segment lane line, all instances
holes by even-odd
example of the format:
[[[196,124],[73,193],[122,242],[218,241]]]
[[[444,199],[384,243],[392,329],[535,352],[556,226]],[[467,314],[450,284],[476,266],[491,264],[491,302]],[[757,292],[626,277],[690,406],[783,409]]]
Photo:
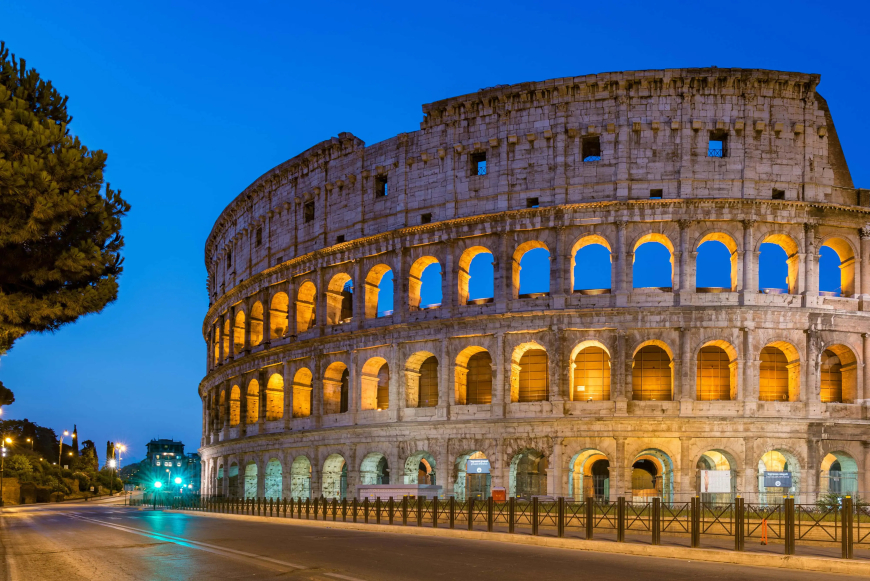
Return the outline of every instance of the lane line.
[[[225,556],[229,554],[244,557],[248,559],[253,559],[258,562],[265,561],[286,568],[300,570],[308,570],[312,568],[252,553],[228,548],[165,534],[132,527],[115,523],[111,523],[73,513],[69,513],[70,517],[122,531],[176,544],[185,547],[198,549],[207,552]],[[359,578],[334,573],[317,571],[319,574],[347,581],[365,581]]]

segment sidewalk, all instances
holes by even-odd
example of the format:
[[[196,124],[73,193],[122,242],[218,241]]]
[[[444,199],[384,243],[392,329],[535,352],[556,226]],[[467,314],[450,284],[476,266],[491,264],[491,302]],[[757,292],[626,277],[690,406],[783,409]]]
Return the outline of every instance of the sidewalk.
[[[371,524],[336,521],[310,520],[167,509],[163,512],[218,519],[300,526],[335,528],[368,532],[379,532],[500,542],[564,549],[721,563],[750,566],[788,569],[870,577],[870,549],[855,549],[855,560],[839,559],[839,548],[831,546],[814,546],[798,545],[797,549],[800,555],[785,556],[782,545],[753,546],[743,553],[728,549],[727,538],[716,539],[702,538],[702,547],[691,549],[688,538],[662,536],[670,544],[653,546],[649,539],[627,534],[625,543],[618,543],[604,534],[593,540],[500,532],[472,531],[455,529],[381,524]],[[747,539],[747,550],[750,544]]]

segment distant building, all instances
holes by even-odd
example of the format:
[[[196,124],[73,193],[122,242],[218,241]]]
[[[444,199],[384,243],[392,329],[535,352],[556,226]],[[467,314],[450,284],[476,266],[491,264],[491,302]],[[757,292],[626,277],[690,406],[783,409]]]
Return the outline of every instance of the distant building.
[[[183,442],[166,439],[153,439],[147,445],[147,451],[146,458],[140,464],[139,474],[141,479],[146,474],[150,474],[154,480],[160,480],[171,487],[184,486],[188,491],[199,492],[201,472],[200,456],[196,453],[184,454],[184,446]],[[175,483],[176,478],[182,478],[180,485]]]

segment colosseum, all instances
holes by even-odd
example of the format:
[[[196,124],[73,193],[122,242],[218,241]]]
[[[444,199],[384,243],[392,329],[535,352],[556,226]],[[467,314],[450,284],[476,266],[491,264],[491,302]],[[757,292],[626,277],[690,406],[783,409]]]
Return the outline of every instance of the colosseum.
[[[681,500],[701,492],[765,502],[792,493],[799,502],[812,502],[819,494],[870,491],[866,466],[870,459],[866,390],[870,384],[870,191],[854,188],[827,103],[817,91],[819,74],[714,68],[605,73],[494,87],[424,105],[420,128],[369,146],[349,132],[327,139],[267,172],[234,199],[217,219],[204,247],[210,305],[202,329],[207,346],[207,372],[199,387],[203,414],[203,492],[210,495],[295,498],[356,496],[360,484],[436,485],[443,497],[485,497],[503,487],[507,495]],[[701,473],[727,472],[716,488],[702,489]],[[821,275],[826,267],[836,274],[832,285]],[[771,285],[766,269],[782,273]],[[781,473],[774,484],[765,473]]]

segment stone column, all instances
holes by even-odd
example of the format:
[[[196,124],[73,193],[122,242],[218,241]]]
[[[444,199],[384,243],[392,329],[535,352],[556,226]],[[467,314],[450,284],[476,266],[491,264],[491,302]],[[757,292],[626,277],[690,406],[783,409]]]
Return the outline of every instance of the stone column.
[[[320,355],[315,355],[314,360],[314,365],[312,381],[312,394],[311,411],[312,423],[314,427],[319,427],[322,425],[323,407],[323,392],[322,359]]]
[[[228,310],[229,322],[229,329],[228,346],[229,350],[228,357],[229,360],[233,360],[235,356],[235,306],[231,306]]]
[[[392,343],[390,346],[390,352],[388,359],[390,374],[389,384],[390,400],[390,409],[392,410],[390,416],[392,421],[401,421],[403,417],[405,405],[405,396],[402,383],[403,379],[403,362],[400,361],[398,344]]]
[[[870,337],[868,337],[868,333],[861,333],[863,351],[862,355],[863,365],[863,371],[862,376],[863,382],[858,387],[858,392],[856,395],[856,403],[866,405],[867,395],[868,390],[870,390]]]
[[[218,348],[219,354],[218,361],[218,365],[223,365],[225,359],[227,355],[224,351],[224,336],[225,315],[218,316]]]
[[[508,291],[509,279],[511,275],[510,270],[511,264],[508,257],[505,253],[506,242],[504,233],[499,233],[497,240],[496,246],[493,250],[494,280],[494,300],[497,312],[504,312],[506,308],[506,302],[509,295]],[[507,150],[507,145],[503,149]]]
[[[284,427],[285,431],[291,429],[291,425],[293,417],[294,401],[294,378],[291,374],[291,365],[288,361],[284,361],[282,374],[284,381],[284,398],[283,411]]]
[[[856,290],[856,294],[870,294],[870,225],[859,228],[860,244],[860,284],[856,284]],[[859,279],[856,275],[856,283]]]
[[[251,339],[252,317],[252,300],[249,298],[244,300],[245,310],[244,335],[244,340],[243,355],[249,354],[251,349]]]
[[[631,488],[626,489],[626,482],[631,483],[631,467],[625,453],[626,443],[626,437],[617,436],[615,439],[615,456],[611,465],[610,474],[612,478],[610,493],[610,498],[611,502],[616,502],[619,496],[627,496],[627,500],[631,500]],[[580,491],[581,496],[583,491]]]
[[[558,439],[554,439],[552,453],[549,462],[547,473],[547,494],[552,497],[557,498],[565,495],[562,485],[563,472],[562,445]]]
[[[616,248],[613,267],[615,274],[615,290],[617,295],[624,295],[630,292],[629,284],[631,284],[629,271],[630,265],[626,264],[630,256],[626,251],[625,230],[627,225],[626,221],[621,220],[616,222],[617,232]]]
[[[492,397],[492,417],[505,417],[509,401],[505,402],[506,384],[505,373],[506,365],[504,349],[504,332],[500,331],[495,334],[496,351],[493,355],[493,361],[495,369],[495,373]]]
[[[742,304],[754,304],[755,295],[758,293],[758,280],[756,274],[758,254],[754,249],[753,230],[753,226],[756,220],[743,220],[743,250],[741,254],[741,259],[743,270],[743,277]]]
[[[690,270],[689,261],[691,257],[691,253],[689,247],[689,229],[692,223],[691,220],[680,219],[678,225],[680,230],[679,251],[679,274],[674,277],[674,290],[680,292],[695,293],[695,278],[690,276]]]
[[[806,339],[804,384],[800,391],[799,401],[808,402],[811,406],[814,404],[820,404],[820,378],[819,374],[820,358],[819,347],[821,342],[818,331],[811,327],[806,333]]]
[[[322,337],[324,328],[327,323],[327,291],[324,279],[322,268],[317,268],[315,278],[317,282],[317,287],[314,299],[315,305],[315,321],[312,327],[317,326],[319,329],[319,333]]]
[[[221,489],[220,494],[224,497],[229,497],[229,474],[230,456],[226,455],[221,457],[221,460],[219,464],[223,464],[223,476],[221,479]]]
[[[612,382],[615,388],[615,393],[611,393],[611,397],[618,402],[624,402],[631,397],[631,389],[629,386],[630,376],[626,377],[627,366],[626,339],[626,332],[623,330],[616,330],[616,343],[614,367],[615,371],[615,376]]]
[[[819,296],[819,282],[818,269],[819,255],[814,226],[809,224],[805,224],[805,249],[806,251],[804,259],[805,266],[804,271],[804,295],[809,298],[814,298]],[[807,300],[805,302],[807,306],[812,305],[815,301]]]
[[[264,349],[268,349],[270,347],[271,339],[271,286],[266,285],[261,292],[261,298],[263,305],[263,335],[262,344],[264,345]],[[289,310],[289,300],[288,302],[288,312]]]
[[[269,373],[267,369],[262,368],[257,371],[257,378],[259,386],[258,415],[258,422],[260,425],[260,433],[264,433],[267,411],[267,390]]]
[[[352,316],[353,320],[352,325],[353,329],[358,330],[362,328],[366,317],[365,306],[365,296],[368,289],[365,280],[365,275],[363,268],[362,260],[355,260],[352,267],[353,273],[353,279]],[[353,375],[353,369],[350,374]]]
[[[679,393],[677,393],[677,389],[675,385],[675,399],[679,398],[682,401],[689,402],[697,399],[697,395],[691,381],[689,373],[691,367],[690,360],[689,331],[684,327],[679,327],[680,348],[679,359]]]
[[[548,395],[551,402],[559,403],[569,398],[567,386],[568,382],[565,381],[565,371],[566,367],[563,362],[566,358],[563,352],[563,330],[558,326],[554,324],[551,328],[553,351],[550,364],[549,377],[549,382],[552,387]],[[563,407],[554,407],[552,413],[556,415],[563,415]]]
[[[361,408],[360,402],[361,400],[361,371],[359,363],[359,356],[357,348],[350,351],[350,364],[348,382],[348,410],[353,416],[352,424],[356,424],[356,417]],[[356,311],[354,317],[356,320]]]
[[[570,284],[570,276],[567,271],[570,267],[571,261],[569,257],[563,255],[566,251],[566,245],[565,240],[566,234],[565,227],[559,225],[556,229],[555,246],[552,250],[550,256],[551,273],[553,278],[550,290],[551,298],[550,303],[554,309],[561,309],[565,307],[567,296],[571,295],[571,290],[567,289]]]
[[[446,337],[440,337],[441,348],[438,354],[439,369],[438,374],[439,378],[438,401],[438,405],[443,411],[439,410],[439,417],[447,417],[447,411],[449,404],[449,391],[453,383],[449,380],[453,367],[453,363],[450,359]]]

